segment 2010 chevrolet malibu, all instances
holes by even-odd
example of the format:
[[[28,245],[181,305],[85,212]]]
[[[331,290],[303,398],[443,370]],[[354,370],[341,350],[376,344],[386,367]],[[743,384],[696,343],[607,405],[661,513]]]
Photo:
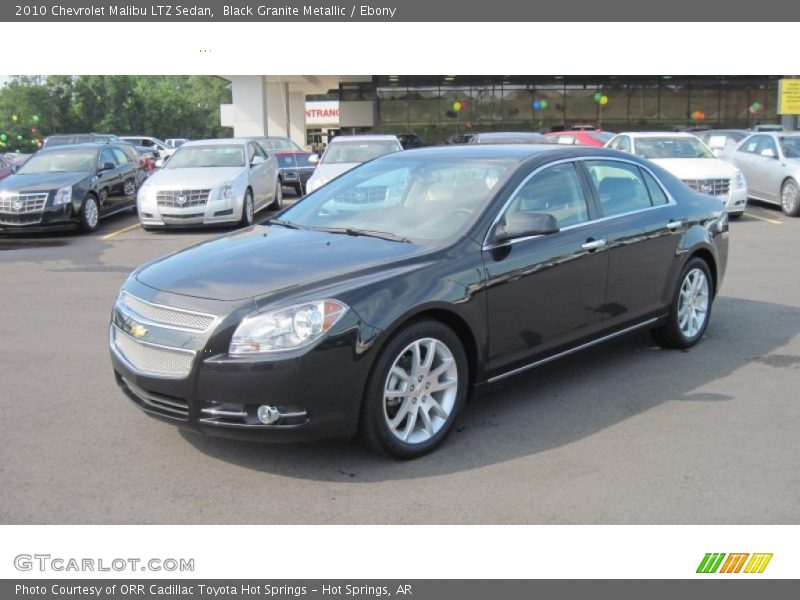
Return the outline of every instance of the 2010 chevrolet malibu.
[[[607,149],[586,147],[473,145],[422,149],[387,155],[351,170],[262,225],[255,225],[143,265],[129,276],[116,301],[108,334],[116,382],[134,403],[151,415],[208,434],[258,440],[284,441],[361,435],[371,447],[402,459],[429,452],[445,439],[473,388],[490,383],[628,332],[646,328],[666,347],[689,348],[702,337],[727,263],[728,221],[720,200],[694,191],[658,166],[637,157]]]

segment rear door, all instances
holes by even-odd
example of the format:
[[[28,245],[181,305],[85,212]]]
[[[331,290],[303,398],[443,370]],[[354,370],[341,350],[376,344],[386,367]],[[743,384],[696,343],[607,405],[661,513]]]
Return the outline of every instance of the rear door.
[[[604,224],[595,220],[596,210],[587,193],[588,185],[575,163],[571,161],[548,166],[533,172],[517,190],[497,218],[497,223],[504,223],[507,216],[519,211],[543,212],[557,216],[561,230],[556,233],[514,240],[495,246],[490,235],[484,247],[484,263],[487,274],[489,338],[489,368],[493,375],[511,370],[596,333],[602,326],[602,308],[604,304],[608,266],[608,255],[604,247],[606,234]]]
[[[678,247],[685,224],[678,217],[678,208],[650,171],[631,162],[612,159],[583,161],[606,227],[608,258],[608,288],[605,303],[602,310],[607,327],[616,328],[661,310],[669,303],[672,293],[670,276],[679,263]]]

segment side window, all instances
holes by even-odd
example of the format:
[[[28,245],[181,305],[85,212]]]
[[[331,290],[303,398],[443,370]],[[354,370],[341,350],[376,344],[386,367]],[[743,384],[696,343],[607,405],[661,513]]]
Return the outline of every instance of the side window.
[[[112,153],[111,149],[107,148],[101,151],[99,158],[99,166],[103,166],[107,163],[111,163],[115,166],[117,166],[118,162],[115,158],[113,153]]]
[[[574,137],[570,135],[559,135],[557,138],[557,142],[558,144],[562,144],[571,145],[576,143],[576,141]]]
[[[587,161],[585,164],[597,191],[604,217],[613,216],[651,207],[650,195],[637,166],[611,161]]]
[[[256,155],[261,157],[265,159],[265,161],[268,157],[268,155],[261,144],[259,143],[254,143],[255,147]]]
[[[115,147],[111,149],[116,159],[116,162],[121,165],[130,162],[129,157],[120,149]]]
[[[657,182],[653,176],[647,171],[641,168],[640,170],[650,196],[650,199],[653,206],[665,205],[669,203],[668,197],[661,186]]]
[[[256,154],[256,151],[255,144],[251,142],[251,143],[248,144],[248,154],[249,158],[248,161],[251,165]]]
[[[753,136],[746,141],[745,144],[740,147],[739,151],[743,152],[752,153],[756,153],[756,150],[762,138],[766,136]]]
[[[589,217],[586,200],[579,176],[573,163],[565,163],[546,168],[529,179],[518,192],[510,204],[506,214],[511,214],[522,211],[538,212],[551,214],[557,218],[560,227],[565,227],[588,221]]]
[[[763,156],[778,157],[775,141],[771,137],[767,136],[759,136],[761,139],[758,144],[756,148],[756,153]]]
[[[624,152],[632,153],[632,148],[631,139],[627,136],[621,136],[619,140],[618,149]]]

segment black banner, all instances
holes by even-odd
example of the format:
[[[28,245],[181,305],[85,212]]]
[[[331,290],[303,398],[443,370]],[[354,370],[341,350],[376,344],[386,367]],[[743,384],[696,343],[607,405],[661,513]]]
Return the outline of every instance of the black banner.
[[[323,0],[278,0],[274,2],[250,1],[197,0],[178,3],[166,3],[162,0],[131,0],[118,2],[105,0],[35,0],[24,2],[0,3],[0,17],[3,21],[32,22],[142,22],[225,22],[345,22],[349,21],[420,22],[553,22],[561,21],[608,22],[620,21],[741,22],[800,21],[800,4],[776,0],[760,0],[757,4],[737,0],[721,3],[717,0],[672,0],[668,2],[642,2],[638,0],[573,0],[569,2],[521,2],[517,0],[494,0],[488,2],[441,0],[372,0],[358,3]],[[598,40],[607,32],[598,30]]]

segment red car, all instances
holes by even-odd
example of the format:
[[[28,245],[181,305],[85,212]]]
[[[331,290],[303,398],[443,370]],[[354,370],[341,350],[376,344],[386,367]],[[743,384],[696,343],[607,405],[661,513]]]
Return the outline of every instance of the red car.
[[[570,145],[596,146],[601,147],[605,145],[610,139],[614,137],[613,133],[607,132],[600,130],[565,130],[567,131],[551,132],[544,135],[550,143]]]

